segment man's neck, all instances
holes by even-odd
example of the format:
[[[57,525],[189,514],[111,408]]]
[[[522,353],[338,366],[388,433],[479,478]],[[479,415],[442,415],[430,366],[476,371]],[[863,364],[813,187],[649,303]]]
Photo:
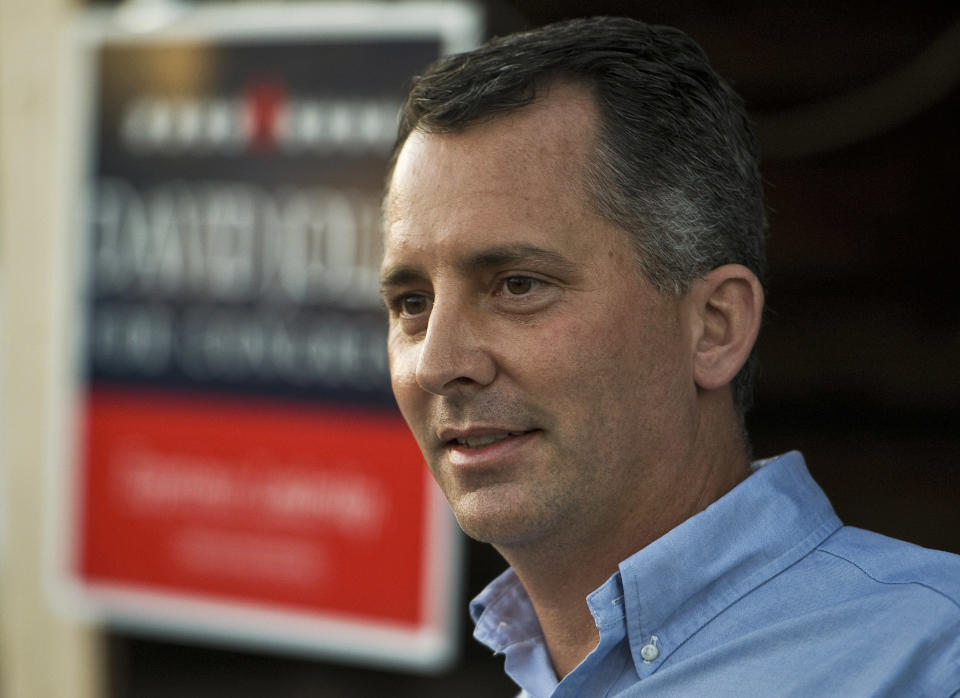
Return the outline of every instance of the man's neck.
[[[750,474],[745,447],[738,435],[721,444],[713,440],[711,449],[704,450],[696,443],[682,465],[664,468],[657,482],[637,493],[637,503],[632,520],[619,522],[617,526],[585,535],[580,531],[566,531],[552,539],[521,547],[497,548],[514,570],[529,595],[540,624],[557,676],[561,679],[578,665],[597,644],[599,633],[585,598],[617,571],[621,562],[716,501]]]

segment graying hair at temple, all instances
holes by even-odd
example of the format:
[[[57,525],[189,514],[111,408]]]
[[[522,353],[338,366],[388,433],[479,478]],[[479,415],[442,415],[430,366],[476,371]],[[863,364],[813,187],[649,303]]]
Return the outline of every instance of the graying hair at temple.
[[[492,41],[476,50],[441,58],[414,80],[402,111],[394,157],[413,129],[429,133],[455,132],[532,103],[549,84],[560,81],[582,85],[591,91],[602,115],[594,159],[585,175],[588,195],[597,212],[631,234],[641,271],[664,293],[684,294],[694,280],[720,265],[742,263],[764,281],[766,216],[759,170],[757,141],[740,97],[714,72],[700,46],[679,30],[615,16],[564,21]],[[757,361],[755,350],[733,382],[734,403],[741,418],[750,407]]]

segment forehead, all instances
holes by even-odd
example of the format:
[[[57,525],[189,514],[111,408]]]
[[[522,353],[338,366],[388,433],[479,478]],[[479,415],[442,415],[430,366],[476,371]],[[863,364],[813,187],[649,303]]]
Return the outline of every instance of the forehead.
[[[591,96],[585,89],[561,84],[553,86],[533,104],[459,132],[435,134],[413,131],[399,153],[385,205],[385,265],[396,255],[426,249],[521,242],[540,244],[546,240],[525,239],[559,231],[594,217],[587,202],[584,186],[584,170],[594,149],[596,110]]]
[[[443,161],[446,156],[474,166],[482,164],[489,174],[494,177],[510,174],[518,168],[533,170],[552,160],[569,173],[578,169],[593,146],[596,121],[598,114],[592,95],[583,87],[563,83],[545,85],[534,102],[517,110],[496,115],[464,129],[446,132],[412,131],[399,152],[391,183],[390,198],[407,185],[405,175],[422,176],[424,168],[452,164]],[[465,168],[450,168],[465,172]],[[540,179],[546,173],[539,171]]]

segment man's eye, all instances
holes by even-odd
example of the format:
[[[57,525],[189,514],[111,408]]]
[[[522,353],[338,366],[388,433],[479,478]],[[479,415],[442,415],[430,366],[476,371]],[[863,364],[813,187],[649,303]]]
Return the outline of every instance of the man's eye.
[[[523,295],[529,293],[539,282],[538,280],[530,277],[519,276],[515,276],[504,279],[503,289],[511,295]]]
[[[417,294],[410,294],[402,297],[399,302],[400,313],[405,316],[416,316],[426,312],[429,306],[429,301],[425,296]]]

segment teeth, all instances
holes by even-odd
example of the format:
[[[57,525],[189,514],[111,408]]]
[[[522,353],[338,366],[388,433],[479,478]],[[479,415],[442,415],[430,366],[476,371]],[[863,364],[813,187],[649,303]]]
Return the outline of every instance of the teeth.
[[[456,440],[459,445],[464,445],[470,448],[479,448],[490,445],[494,443],[502,441],[512,436],[517,436],[525,432],[507,432],[503,433],[464,438],[457,438]]]

